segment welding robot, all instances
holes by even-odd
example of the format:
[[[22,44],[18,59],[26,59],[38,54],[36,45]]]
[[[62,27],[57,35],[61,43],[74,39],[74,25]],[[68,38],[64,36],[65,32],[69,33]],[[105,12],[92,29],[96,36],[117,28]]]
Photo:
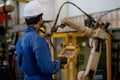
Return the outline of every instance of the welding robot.
[[[86,27],[82,26],[74,21],[68,18],[64,18],[61,23],[65,26],[66,25],[74,29],[79,32],[83,33],[88,37],[91,39],[89,41],[91,49],[90,54],[86,68],[84,71],[79,71],[77,76],[77,80],[94,80],[94,79],[96,72],[100,57],[101,53],[101,44],[103,40],[107,40],[108,39],[107,32],[104,30],[100,28],[93,29],[93,28]],[[110,80],[112,79],[107,79]]]
[[[73,3],[68,1],[68,2],[63,3],[60,8],[57,15],[53,26],[51,30],[51,34],[57,31],[58,27],[64,28],[66,26],[70,27],[81,33],[84,33],[86,37],[89,37],[89,45],[91,48],[90,54],[86,68],[84,71],[79,71],[77,76],[77,80],[94,80],[94,79],[96,72],[98,64],[100,59],[101,51],[101,46],[103,41],[106,41],[107,43],[107,80],[111,80],[111,59],[110,61],[111,53],[110,49],[111,43],[111,36],[108,34],[107,29],[109,27],[110,23],[108,22],[104,23],[106,24],[102,24],[99,22],[99,18],[97,22],[93,19],[95,18],[93,18],[85,12],[79,7]],[[87,25],[83,26],[82,26],[78,23],[77,23],[69,18],[65,18],[61,21],[61,25],[59,25],[56,27],[55,27],[57,23],[57,19],[58,20],[62,7],[66,4],[70,4],[74,6],[87,16],[88,19],[91,19],[87,21],[90,21],[90,24],[86,26]],[[103,15],[102,14],[100,18],[108,13],[114,11],[112,10],[111,10],[107,12],[107,13]]]

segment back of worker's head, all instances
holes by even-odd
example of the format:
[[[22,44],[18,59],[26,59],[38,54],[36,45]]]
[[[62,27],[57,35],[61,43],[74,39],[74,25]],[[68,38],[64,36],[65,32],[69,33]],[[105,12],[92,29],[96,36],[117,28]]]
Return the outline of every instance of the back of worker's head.
[[[36,24],[38,23],[40,16],[42,18],[43,13],[43,9],[41,5],[37,0],[32,0],[34,1],[31,1],[25,5],[24,12],[24,17],[27,25]]]

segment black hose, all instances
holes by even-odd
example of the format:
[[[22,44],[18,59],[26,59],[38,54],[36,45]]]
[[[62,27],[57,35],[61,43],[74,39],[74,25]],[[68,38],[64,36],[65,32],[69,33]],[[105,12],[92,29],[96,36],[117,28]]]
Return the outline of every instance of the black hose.
[[[96,22],[93,17],[92,17],[85,12],[79,7],[75,4],[71,2],[68,1],[68,2],[63,3],[60,8],[57,15],[56,19],[53,26],[51,30],[51,34],[52,33],[57,31],[56,25],[60,14],[61,10],[65,4],[71,4],[77,8],[86,15],[89,19],[95,23],[96,23]]]
[[[61,10],[65,4],[71,4],[77,8],[87,16],[92,22],[96,23],[96,22],[93,17],[92,17],[85,12],[79,7],[75,4],[71,2],[68,1],[68,2],[63,3],[60,8],[57,15],[53,26],[51,30],[50,41],[50,43],[54,49],[54,46],[52,42],[51,37],[53,34],[53,33],[57,31],[58,27],[59,26],[56,27],[57,22],[60,14]]]
[[[100,16],[98,20],[102,19],[101,18],[109,13],[120,9],[120,7],[107,11],[106,12],[106,13]]]

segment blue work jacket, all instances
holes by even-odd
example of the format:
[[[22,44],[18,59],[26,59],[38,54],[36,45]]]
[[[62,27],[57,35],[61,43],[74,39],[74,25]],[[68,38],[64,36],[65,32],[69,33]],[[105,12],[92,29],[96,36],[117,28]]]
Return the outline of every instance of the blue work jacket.
[[[27,27],[25,31],[25,34],[22,36],[21,37],[18,41],[16,45],[16,49],[18,61],[21,69],[24,73],[25,75],[24,80],[52,80],[52,74],[57,73],[55,72],[59,71],[60,67],[60,62],[56,60],[57,61],[52,61],[51,56],[51,55],[48,43],[46,42],[45,38],[44,38],[41,36],[39,34],[36,29],[35,29],[31,27]]]

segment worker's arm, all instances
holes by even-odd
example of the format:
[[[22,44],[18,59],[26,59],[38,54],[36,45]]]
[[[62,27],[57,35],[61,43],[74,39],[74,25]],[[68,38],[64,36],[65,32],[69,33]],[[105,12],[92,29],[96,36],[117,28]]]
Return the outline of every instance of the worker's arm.
[[[22,61],[22,54],[23,54],[21,46],[21,42],[19,41],[21,41],[20,39],[16,45],[16,50],[18,61],[20,67],[21,67]]]
[[[38,67],[42,73],[47,75],[48,74],[53,74],[57,72],[60,68],[60,62],[58,61],[52,61],[51,55],[50,51],[49,46],[45,39],[41,37],[38,37],[38,38],[34,40],[33,47],[33,51],[35,54]]]

